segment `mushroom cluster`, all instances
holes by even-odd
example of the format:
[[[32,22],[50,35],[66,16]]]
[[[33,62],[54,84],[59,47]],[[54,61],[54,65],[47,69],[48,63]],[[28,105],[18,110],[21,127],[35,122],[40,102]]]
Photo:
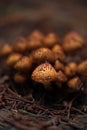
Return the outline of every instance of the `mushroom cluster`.
[[[39,31],[35,30],[26,38],[22,37],[20,37],[12,44],[4,44],[0,49],[0,57],[3,58],[3,56],[6,60],[6,64],[10,69],[14,71],[14,73],[12,76],[13,80],[20,85],[26,83],[27,80],[32,80],[32,82],[37,82],[37,84],[41,83],[47,91],[49,88],[54,87],[50,84],[53,82],[59,87],[60,85],[58,84],[61,84],[63,90],[65,84],[66,87],[67,85],[67,89],[71,89],[72,91],[76,91],[80,90],[82,86],[81,75],[83,76],[87,76],[87,60],[83,61],[80,63],[75,63],[77,62],[71,60],[69,61],[67,60],[71,52],[74,52],[81,48],[85,45],[85,41],[83,37],[79,34],[76,32],[69,32],[69,33],[65,35],[63,39],[60,39],[56,34],[52,32],[47,34],[47,35],[44,34]]]

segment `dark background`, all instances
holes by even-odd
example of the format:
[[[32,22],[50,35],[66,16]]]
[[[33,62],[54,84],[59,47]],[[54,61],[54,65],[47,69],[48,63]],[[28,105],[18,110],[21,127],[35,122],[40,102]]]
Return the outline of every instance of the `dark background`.
[[[65,34],[68,31],[72,29],[77,31],[83,35],[85,38],[87,35],[86,31],[87,29],[87,1],[83,0],[0,0],[0,41],[2,42],[4,41],[11,42],[17,37],[21,35],[23,35],[27,36],[34,28],[38,28],[44,31],[51,30],[52,30],[59,33],[61,35]]]
[[[61,36],[62,36],[67,32],[71,30],[74,30],[78,32],[82,35],[87,39],[87,1],[85,0],[0,0],[0,45],[5,42],[12,43],[13,43],[14,39],[22,35],[23,36],[28,36],[31,31],[35,29],[39,29],[44,32],[52,31],[56,32]],[[84,49],[83,49],[79,55],[81,55],[86,58],[87,58],[87,43]]]

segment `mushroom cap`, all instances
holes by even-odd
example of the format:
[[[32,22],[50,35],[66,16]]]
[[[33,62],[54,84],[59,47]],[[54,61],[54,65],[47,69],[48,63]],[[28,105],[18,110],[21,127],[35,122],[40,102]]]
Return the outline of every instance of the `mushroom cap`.
[[[77,64],[75,62],[71,62],[67,65],[75,72],[77,71]]]
[[[14,51],[22,53],[26,51],[27,49],[27,42],[25,38],[21,37],[20,37],[14,42],[13,47],[13,49]]]
[[[69,77],[71,77],[75,75],[77,71],[77,64],[75,62],[71,62],[67,65],[66,65],[64,70],[65,74]]]
[[[42,47],[42,42],[40,40],[34,39],[30,39],[32,40],[28,40],[27,43],[28,50],[32,51],[32,50]]]
[[[62,47],[60,45],[56,44],[52,49],[52,51],[54,54],[55,59],[57,60],[58,59],[63,62],[65,62],[66,58],[66,56],[63,51]]]
[[[76,50],[80,48],[82,48],[82,44],[76,41],[73,41],[72,39],[67,42],[63,44],[63,48],[65,52],[68,52]]]
[[[14,53],[12,54],[7,58],[6,63],[8,66],[13,67],[15,63],[21,59],[22,55],[18,53]]]
[[[15,82],[21,84],[25,82],[27,78],[26,77],[25,75],[20,73],[16,73],[13,78]]]
[[[11,45],[9,44],[5,44],[1,47],[0,52],[0,57],[8,56],[8,55],[12,53],[13,50]]]
[[[55,33],[50,33],[44,38],[43,42],[46,47],[51,48],[57,43],[59,42],[59,40]]]
[[[63,48],[66,52],[71,51],[77,50],[77,49],[81,48],[84,44],[85,42],[83,37],[82,37],[77,33],[73,31],[69,33],[64,37]]]
[[[56,71],[60,70],[64,70],[64,64],[62,63],[58,60],[56,60],[54,66],[54,67]]]
[[[87,60],[86,60],[82,62],[78,65],[78,66],[77,70],[79,74],[86,76],[87,76]]]
[[[29,57],[25,56],[23,57],[16,63],[14,67],[16,70],[23,71],[27,71],[31,69],[32,65],[32,59]]]
[[[65,74],[61,71],[61,70],[57,72],[57,76],[56,80],[57,82],[61,82],[62,83],[67,81],[67,78]]]
[[[78,78],[80,77],[75,77],[71,79],[67,82],[68,87],[74,90],[80,90],[81,86],[82,88],[82,83],[80,79]]]
[[[68,42],[69,40],[73,40],[83,44],[85,43],[84,38],[78,33],[74,31],[70,31],[72,32],[67,33],[64,38],[64,42]]]
[[[42,41],[44,37],[43,33],[39,32],[41,31],[36,30],[34,31],[29,35],[28,40],[32,40],[32,39],[40,41]]]
[[[56,72],[52,65],[48,63],[44,63],[40,65],[33,71],[32,75],[32,79],[37,82],[44,84],[49,84],[50,82],[55,80],[57,75],[56,76]]]
[[[63,49],[61,45],[57,44],[55,44],[52,48],[52,50],[54,53],[58,51],[59,50],[63,51]]]
[[[65,66],[64,71],[65,75],[68,75],[66,76],[71,77],[75,74],[72,70],[73,69],[71,69],[67,66]]]
[[[40,48],[38,49],[32,53],[33,59],[34,62],[38,64],[38,63],[42,63],[47,61],[53,63],[55,59],[53,55],[53,53],[50,49],[46,48]]]

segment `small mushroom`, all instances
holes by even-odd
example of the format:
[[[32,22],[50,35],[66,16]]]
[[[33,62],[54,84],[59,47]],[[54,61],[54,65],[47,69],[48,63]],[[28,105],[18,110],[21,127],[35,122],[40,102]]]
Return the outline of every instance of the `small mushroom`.
[[[25,38],[21,37],[20,37],[14,42],[13,46],[13,50],[16,52],[22,53],[26,51],[27,49],[27,43]]]
[[[85,42],[83,38],[84,37],[82,37],[77,33],[75,32],[71,32],[69,33],[64,37],[64,41],[63,46],[64,51],[68,52],[76,50],[83,47],[83,46]]]
[[[75,77],[71,79],[67,82],[68,87],[74,91],[77,91],[81,89],[82,85],[82,83],[80,79],[78,78],[80,77]]]
[[[50,49],[46,48],[40,48],[38,49],[32,53],[33,59],[33,61],[37,64],[39,64],[47,61],[53,63],[55,59],[53,53]]]
[[[50,33],[44,38],[43,42],[45,47],[52,48],[55,44],[59,42],[59,40],[56,35],[55,33]]]
[[[64,70],[65,74],[69,77],[71,77],[75,75],[77,71],[77,64],[75,62],[71,62],[67,65],[66,65]]]
[[[63,72],[64,68],[64,64],[62,63],[58,60],[56,60],[54,66],[55,70],[57,71],[62,70]]]
[[[32,40],[33,39],[38,41],[42,41],[44,37],[44,36],[40,31],[36,30],[34,31],[29,35],[28,40]]]
[[[25,72],[31,69],[32,65],[32,59],[29,57],[25,56],[21,58],[14,66],[15,69],[19,71],[25,71]]]
[[[57,72],[57,76],[56,80],[59,84],[59,82],[62,83],[67,81],[67,78],[65,74],[61,71],[61,70]]]
[[[18,53],[14,53],[12,54],[7,58],[6,63],[8,66],[13,67],[15,63],[19,61],[22,57],[22,55]]]
[[[69,52],[82,48],[82,45],[78,42],[71,40],[68,42],[63,44],[63,48],[65,52]]]
[[[59,50],[63,51],[63,49],[61,45],[57,44],[55,44],[52,48],[52,50],[54,53],[58,51]]]
[[[32,74],[32,80],[33,80],[40,83],[44,84],[44,86],[47,90],[50,86],[49,85],[51,81],[55,81],[57,75],[56,71],[52,65],[48,63],[44,63],[40,65],[36,68],[35,69]]]
[[[71,39],[83,44],[85,43],[85,41],[83,37],[78,33],[74,31],[70,31],[72,32],[67,33],[64,38],[64,41],[67,42],[69,41],[67,40],[71,40]]]
[[[16,73],[13,78],[15,82],[20,84],[25,83],[25,82],[27,79],[27,78],[24,74],[20,73]]]
[[[27,42],[27,47],[29,48],[26,48],[30,51],[31,51],[38,48],[42,47],[42,42],[40,40],[34,39],[29,40]]]
[[[78,68],[77,72],[78,70],[78,73],[84,76],[87,76],[87,60],[84,61],[79,64],[77,70]]]
[[[13,49],[12,51],[12,46],[9,44],[5,44],[1,47],[0,51],[0,55],[1,59],[3,57],[5,57],[12,53]]]
[[[55,59],[57,60],[57,59],[63,62],[65,62],[66,58],[66,56],[63,51],[62,47],[60,45],[56,44],[57,45],[53,46],[52,51],[54,54]]]

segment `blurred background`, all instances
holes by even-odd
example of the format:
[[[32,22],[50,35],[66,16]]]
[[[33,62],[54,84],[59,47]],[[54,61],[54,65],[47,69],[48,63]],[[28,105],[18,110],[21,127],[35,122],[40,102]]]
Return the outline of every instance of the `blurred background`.
[[[61,36],[65,34],[67,32],[71,30],[75,30],[80,33],[85,37],[87,37],[87,32],[86,34],[87,28],[87,18],[86,14],[87,10],[87,1],[85,0],[0,0],[0,43],[7,42],[13,43],[11,42],[17,37],[21,35],[26,36],[34,29],[39,29],[44,32],[52,31],[56,32]]]

